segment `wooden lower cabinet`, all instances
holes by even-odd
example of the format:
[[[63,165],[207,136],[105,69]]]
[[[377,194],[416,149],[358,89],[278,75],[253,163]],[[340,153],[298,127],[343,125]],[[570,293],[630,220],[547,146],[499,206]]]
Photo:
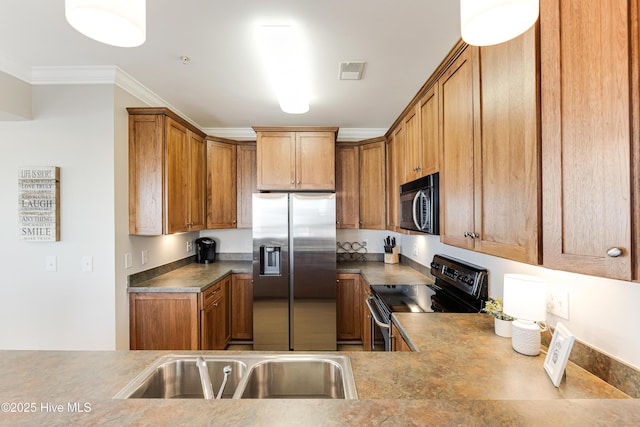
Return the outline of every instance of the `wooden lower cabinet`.
[[[227,276],[203,292],[164,292],[130,293],[130,350],[204,350],[223,349],[228,345],[231,336],[230,313],[230,292],[231,276]]]
[[[411,352],[411,349],[402,336],[393,322],[391,324],[391,330],[392,350],[395,352]]]
[[[361,301],[360,278],[360,274],[337,274],[337,337],[338,341],[360,341],[362,338],[362,309],[363,301]]]
[[[231,291],[231,340],[253,340],[253,283],[251,274],[234,274],[232,278]]]
[[[227,276],[205,291],[201,293],[200,327],[200,349],[205,350],[224,350],[230,341],[230,324],[229,319],[230,309],[229,298],[230,292],[231,276]]]
[[[199,324],[198,293],[183,293],[130,293],[130,350],[195,350],[200,348]]]
[[[366,299],[371,296],[371,292],[370,285],[366,282],[363,278],[360,282],[360,300],[362,304],[361,322],[362,328],[362,335],[363,351],[371,351],[372,347],[372,332],[371,327],[372,317],[370,312],[368,308],[365,303]]]

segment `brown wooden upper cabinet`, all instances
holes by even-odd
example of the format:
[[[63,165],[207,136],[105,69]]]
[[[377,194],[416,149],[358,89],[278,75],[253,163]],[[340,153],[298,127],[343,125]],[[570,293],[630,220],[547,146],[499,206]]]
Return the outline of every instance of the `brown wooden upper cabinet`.
[[[400,223],[400,185],[403,179],[400,174],[404,176],[405,164],[404,147],[405,149],[404,133],[404,129],[401,121],[389,134],[386,144],[386,202],[387,206],[386,215],[386,229],[397,232],[401,232]]]
[[[360,149],[359,145],[351,143],[338,143],[336,147],[336,228],[356,229],[359,228],[359,213],[360,209],[359,198],[359,174],[360,170],[359,163],[359,155]]]
[[[237,146],[237,178],[236,182],[237,188],[237,228],[252,228],[252,197],[253,193],[257,192],[256,155],[256,146],[253,142],[252,144],[241,144]]]
[[[540,139],[538,125],[538,30],[536,25],[523,35],[506,43],[480,48],[468,46],[438,80],[440,105],[440,129],[442,141],[441,200],[441,240],[445,243],[519,261],[536,264],[540,262],[540,164]]]
[[[205,161],[206,155],[205,134],[171,111],[165,108],[128,108],[129,115],[129,233],[135,235],[158,235],[205,229]]]
[[[336,148],[336,228],[367,229],[385,229],[385,143],[384,138],[380,137],[355,143],[339,143]]]
[[[639,85],[638,80],[638,5],[636,1],[621,0],[597,2],[587,2],[576,0],[542,0],[540,4],[541,50],[541,100],[544,220],[543,225],[544,265],[551,268],[627,280],[631,279],[634,265],[640,258],[632,249],[632,223],[637,223],[638,203],[638,173],[637,156],[634,164],[631,148],[637,149],[639,129],[638,104]],[[635,239],[638,243],[638,226]]]
[[[359,160],[360,168],[360,182],[359,203],[360,207],[359,216],[359,228],[385,230],[385,143],[384,138],[380,138],[373,142],[366,143],[360,146]]]
[[[237,151],[236,144],[212,139],[208,139],[207,144],[207,229],[236,228],[237,220],[237,202],[236,173]]]
[[[314,128],[296,127],[253,127],[257,135],[257,182],[258,190],[318,190],[335,191],[335,142],[338,128],[318,127]]]

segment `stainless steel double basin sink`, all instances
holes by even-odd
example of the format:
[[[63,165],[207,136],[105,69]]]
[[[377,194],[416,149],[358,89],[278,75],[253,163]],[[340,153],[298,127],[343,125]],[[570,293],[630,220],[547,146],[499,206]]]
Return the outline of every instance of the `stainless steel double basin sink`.
[[[310,354],[241,354],[237,355],[169,355],[159,358],[146,368],[117,394],[113,399],[146,398],[163,398],[282,399],[358,399],[349,357],[338,355]]]

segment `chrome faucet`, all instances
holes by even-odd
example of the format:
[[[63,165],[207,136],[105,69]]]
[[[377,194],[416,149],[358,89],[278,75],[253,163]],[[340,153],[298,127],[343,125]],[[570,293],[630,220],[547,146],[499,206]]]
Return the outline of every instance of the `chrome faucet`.
[[[214,398],[212,387],[211,379],[208,370],[206,362],[203,358],[199,356],[196,360],[196,364],[199,370],[200,376],[203,392],[204,398],[209,400]]]

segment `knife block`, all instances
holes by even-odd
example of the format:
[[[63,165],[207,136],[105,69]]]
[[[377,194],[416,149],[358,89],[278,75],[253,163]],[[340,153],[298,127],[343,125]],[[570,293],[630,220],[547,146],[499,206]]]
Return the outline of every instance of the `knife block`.
[[[399,263],[398,247],[393,247],[392,249],[392,253],[385,253],[384,256],[384,262],[388,264],[395,264]]]

